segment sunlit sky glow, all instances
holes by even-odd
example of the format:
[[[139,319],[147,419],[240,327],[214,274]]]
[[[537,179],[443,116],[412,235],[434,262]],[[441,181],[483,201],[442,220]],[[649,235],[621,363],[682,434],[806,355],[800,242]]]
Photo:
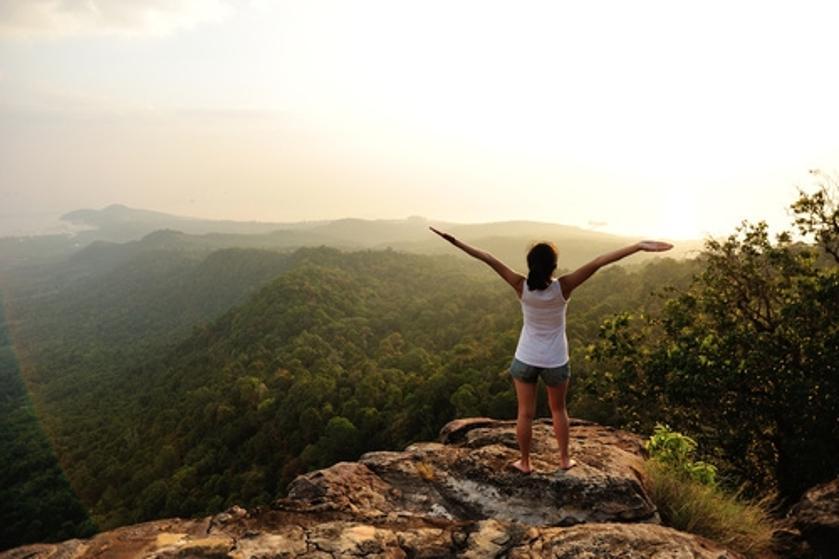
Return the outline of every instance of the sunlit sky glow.
[[[811,186],[807,169],[839,170],[839,78],[835,71],[838,11],[830,2],[407,2],[162,0],[138,1],[5,0],[0,5],[0,217],[120,204],[202,217],[288,221],[345,217],[398,218],[414,215],[461,222],[531,219],[585,226],[595,221],[603,231],[682,238],[729,232],[741,219],[765,219],[779,227],[790,222],[785,210],[800,186]]]

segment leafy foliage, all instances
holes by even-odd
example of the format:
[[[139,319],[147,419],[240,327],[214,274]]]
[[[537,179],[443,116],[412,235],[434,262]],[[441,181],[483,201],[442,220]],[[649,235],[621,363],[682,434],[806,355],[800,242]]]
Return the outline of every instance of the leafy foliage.
[[[821,261],[814,248],[792,242],[790,233],[780,233],[771,241],[766,223],[744,224],[724,241],[708,240],[701,258],[705,266],[687,290],[672,293],[658,313],[623,313],[603,322],[598,342],[591,347],[588,355],[602,369],[603,375],[591,378],[587,390],[608,402],[614,423],[642,431],[650,429],[663,415],[676,428],[696,438],[732,482],[745,481],[753,495],[777,491],[783,499],[793,500],[810,486],[836,476],[839,467],[839,322],[839,268]]]
[[[645,442],[645,447],[650,454],[650,459],[657,460],[685,478],[710,486],[716,486],[716,467],[703,461],[697,461],[693,459],[697,444],[693,439],[683,434],[671,430],[668,425],[656,424],[653,435]]]
[[[800,189],[799,197],[792,206],[795,217],[795,224],[802,235],[814,238],[816,244],[822,247],[826,253],[833,257],[834,262],[839,263],[839,177],[826,174],[818,170],[809,171],[818,180],[816,192],[811,193]]]

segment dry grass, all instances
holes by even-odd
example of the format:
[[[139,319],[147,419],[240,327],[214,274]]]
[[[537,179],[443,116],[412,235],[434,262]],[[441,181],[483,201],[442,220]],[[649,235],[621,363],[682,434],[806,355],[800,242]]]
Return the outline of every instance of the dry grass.
[[[758,501],[749,501],[736,494],[730,494],[713,485],[707,485],[688,479],[656,460],[649,460],[644,464],[650,483],[650,496],[659,509],[663,523],[674,528],[706,537],[749,557],[760,557],[771,553],[771,539],[777,524],[771,515],[772,494]]]

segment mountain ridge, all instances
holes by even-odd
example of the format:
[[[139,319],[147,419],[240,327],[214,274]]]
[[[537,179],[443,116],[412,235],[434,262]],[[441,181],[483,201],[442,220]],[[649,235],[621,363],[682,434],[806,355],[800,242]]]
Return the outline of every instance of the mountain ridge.
[[[120,224],[145,225],[155,230],[159,228],[172,229],[190,234],[223,233],[251,234],[295,230],[322,230],[337,234],[345,233],[348,228],[362,226],[371,228],[395,226],[415,233],[421,231],[424,237],[429,225],[449,228],[453,231],[473,237],[488,236],[483,229],[492,228],[492,235],[504,236],[530,235],[534,229],[564,235],[572,234],[603,239],[629,239],[635,236],[609,233],[587,229],[583,227],[539,220],[506,220],[469,223],[451,222],[418,216],[373,219],[350,217],[331,219],[282,222],[201,218],[132,207],[121,204],[112,204],[100,209],[84,208],[65,213],[60,218],[73,223],[103,228]]]
[[[468,242],[473,243],[503,259],[518,263],[532,241],[549,240],[559,244],[563,266],[578,266],[595,255],[638,241],[640,237],[623,236],[550,222],[515,220],[481,223],[456,223],[413,216],[403,219],[377,219],[345,218],[330,220],[290,222],[269,222],[218,220],[180,216],[151,210],[132,208],[119,203],[100,209],[81,209],[66,213],[61,217],[82,228],[74,234],[0,238],[0,271],[22,266],[35,266],[58,262],[97,243],[123,244],[138,243],[157,243],[173,250],[210,250],[235,247],[288,250],[306,246],[330,246],[346,250],[375,249],[392,249],[424,254],[436,254],[458,252],[427,230],[429,225],[445,230]],[[667,254],[672,257],[687,258],[694,256],[702,246],[701,240],[675,242],[675,249]],[[635,260],[642,261],[655,256],[641,253]]]

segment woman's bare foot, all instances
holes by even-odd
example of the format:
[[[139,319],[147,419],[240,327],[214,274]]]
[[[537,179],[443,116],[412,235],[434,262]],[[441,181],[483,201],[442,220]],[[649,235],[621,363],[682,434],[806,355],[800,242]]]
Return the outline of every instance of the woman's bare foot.
[[[560,467],[564,470],[568,470],[569,469],[577,464],[576,460],[572,459],[569,459],[565,461],[561,461]]]
[[[522,464],[522,460],[520,459],[508,464],[508,467],[515,469],[522,473],[526,474],[530,474],[532,470],[529,467],[525,468]]]

